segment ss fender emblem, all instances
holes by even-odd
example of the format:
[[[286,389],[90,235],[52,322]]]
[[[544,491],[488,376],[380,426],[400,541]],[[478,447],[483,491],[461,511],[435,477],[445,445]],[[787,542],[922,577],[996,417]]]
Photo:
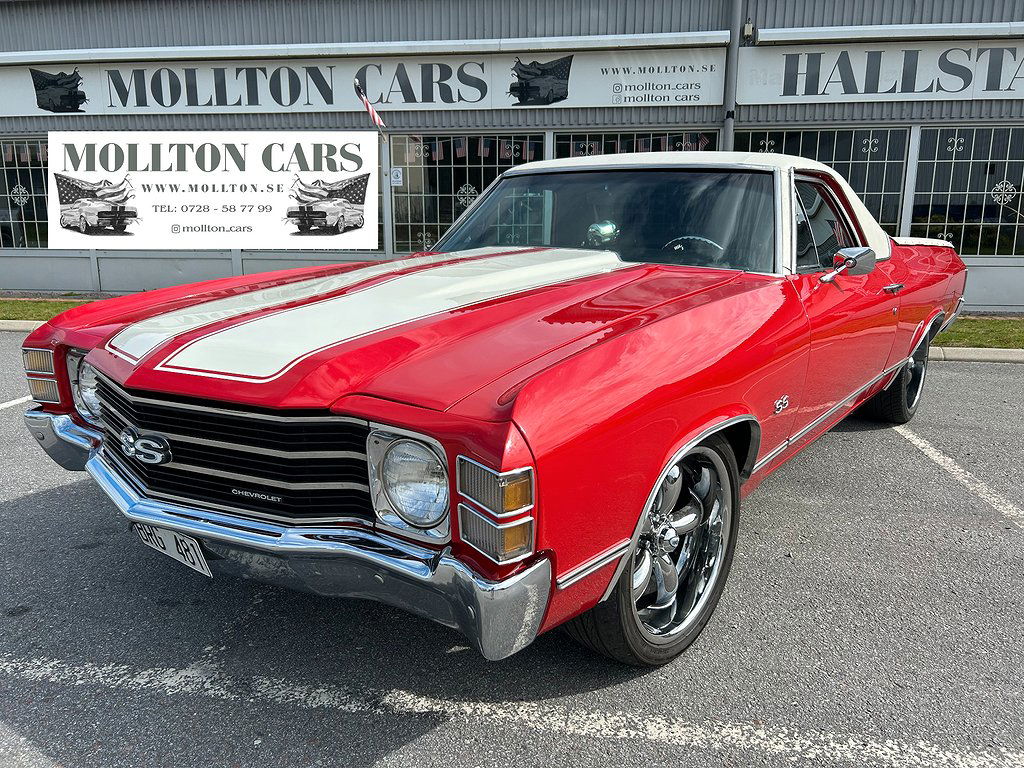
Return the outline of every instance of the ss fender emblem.
[[[778,399],[774,402],[774,414],[778,414],[790,406],[788,394],[784,394]]]
[[[119,435],[119,446],[122,453],[128,457],[133,457],[144,463],[158,465],[167,463],[172,460],[171,446],[165,437],[154,434],[140,434],[134,427],[126,427]]]

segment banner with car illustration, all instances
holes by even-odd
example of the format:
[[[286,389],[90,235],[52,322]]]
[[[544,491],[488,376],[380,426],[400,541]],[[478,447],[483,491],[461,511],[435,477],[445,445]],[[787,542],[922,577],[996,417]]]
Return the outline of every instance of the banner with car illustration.
[[[222,132],[143,131],[137,132],[51,132],[48,136],[49,168],[49,249],[319,249],[346,250],[378,248],[378,135],[373,132]]]
[[[513,108],[717,105],[723,103],[725,47],[574,51],[517,51],[460,55],[376,56],[198,61],[192,60],[98,63],[72,60],[34,67],[0,66],[0,115],[26,115],[293,112],[363,111],[352,84],[357,79],[372,104],[386,118],[388,110],[483,110]]]

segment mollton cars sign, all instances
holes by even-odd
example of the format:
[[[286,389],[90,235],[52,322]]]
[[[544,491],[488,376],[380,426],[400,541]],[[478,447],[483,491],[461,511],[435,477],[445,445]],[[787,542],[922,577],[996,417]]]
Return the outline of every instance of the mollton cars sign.
[[[185,249],[208,248],[253,249],[376,249],[378,245],[378,135],[372,132],[51,132],[48,137],[49,175],[49,248],[67,249]]]
[[[939,41],[896,43],[859,43],[855,45],[789,46],[760,46],[740,48],[737,102],[745,104],[874,101],[1016,99],[1024,98],[1024,44],[1002,41]]]
[[[380,109],[415,110],[662,105],[721,104],[723,99],[724,48],[668,50],[589,51],[367,59],[353,58],[292,59],[263,61],[82,64],[69,61],[62,64],[0,68],[0,115],[63,114],[124,114],[236,112],[361,111],[351,83],[358,77],[371,101]]]

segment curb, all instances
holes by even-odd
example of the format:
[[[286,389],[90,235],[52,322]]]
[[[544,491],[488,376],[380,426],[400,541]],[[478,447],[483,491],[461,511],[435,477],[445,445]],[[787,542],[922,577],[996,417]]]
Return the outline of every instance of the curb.
[[[28,333],[43,325],[43,321],[0,320],[0,331],[21,332]]]
[[[932,347],[929,352],[929,359],[941,361],[976,362],[1024,363],[1024,349],[979,348],[959,347]]]
[[[959,347],[931,347],[929,353],[929,359],[935,361],[982,362],[1017,363],[1024,364],[1024,349],[977,348]],[[0,331],[29,333],[45,323],[42,321],[28,321],[0,320]]]

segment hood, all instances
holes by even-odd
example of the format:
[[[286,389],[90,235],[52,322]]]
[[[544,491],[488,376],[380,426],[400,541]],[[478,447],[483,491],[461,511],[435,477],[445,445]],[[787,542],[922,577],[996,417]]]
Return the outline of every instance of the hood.
[[[610,251],[542,248],[503,250],[492,249],[426,254],[388,262],[340,266],[328,272],[300,273],[270,284],[253,277],[253,289],[215,298],[200,295],[184,302],[181,293],[165,293],[165,301],[148,307],[147,316],[114,325],[103,312],[104,342],[90,355],[90,361],[127,387],[272,407],[325,408],[346,395],[364,394],[442,411],[492,381],[543,357],[547,361],[571,354],[659,316],[652,309],[736,279],[737,272],[624,262]]]

